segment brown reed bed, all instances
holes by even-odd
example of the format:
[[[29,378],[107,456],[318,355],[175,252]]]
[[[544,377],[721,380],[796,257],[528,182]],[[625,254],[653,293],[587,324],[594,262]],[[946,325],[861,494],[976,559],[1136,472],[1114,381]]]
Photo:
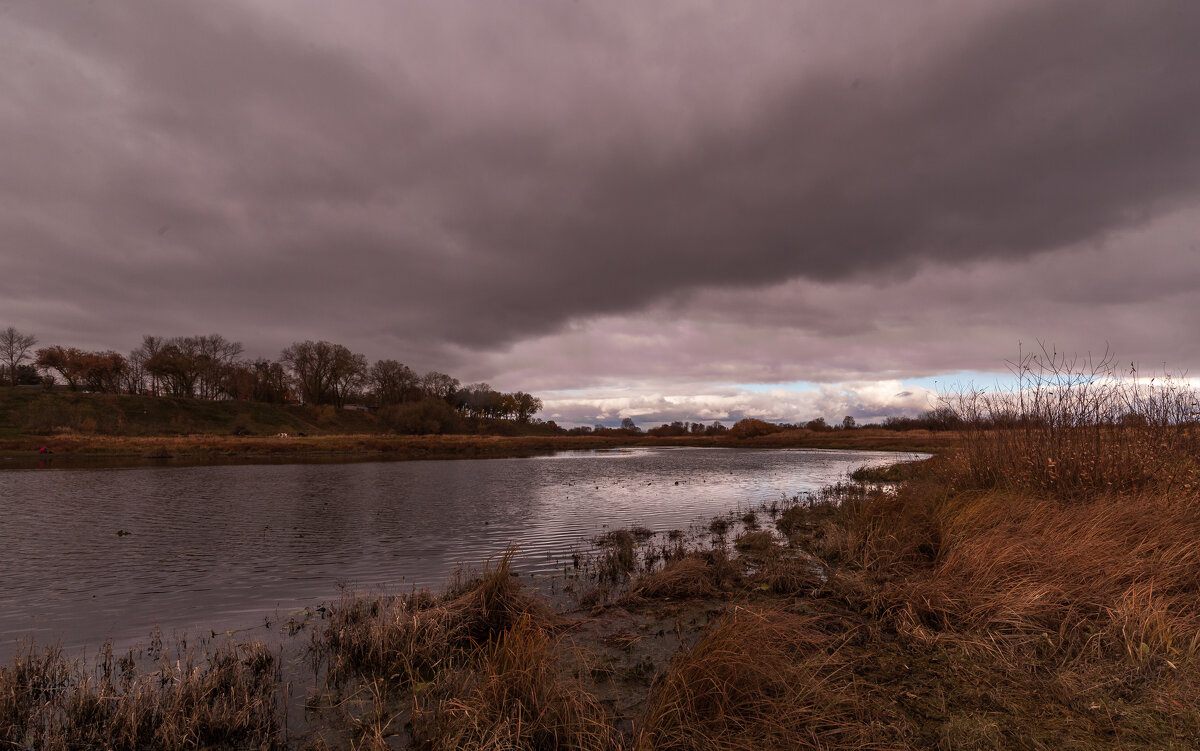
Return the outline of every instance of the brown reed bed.
[[[281,748],[283,742],[278,704],[278,666],[276,656],[262,643],[221,645],[201,653],[193,649],[177,654],[164,653],[149,670],[139,669],[131,655],[114,662],[111,650],[104,651],[97,667],[89,669],[82,660],[67,658],[58,648],[30,649],[0,668],[0,747],[52,751],[89,748],[175,750],[203,748],[254,749]]]
[[[952,487],[1011,490],[1043,497],[1087,498],[1106,493],[1128,493],[1151,488],[1163,493],[1200,491],[1196,458],[1200,450],[1200,394],[1185,380],[1165,374],[1145,380],[1134,370],[1119,373],[1111,354],[1097,359],[1068,357],[1043,347],[1041,351],[1021,358],[1011,366],[1021,381],[1017,392],[968,392],[946,397],[947,408],[954,411],[962,425],[962,442],[948,482]]]
[[[565,623],[545,602],[529,593],[512,574],[513,549],[487,564],[479,575],[458,578],[439,598],[423,593],[405,597],[344,596],[323,631],[315,635],[312,649],[318,663],[327,663],[326,686],[337,694],[366,687],[373,699],[345,725],[358,730],[350,745],[378,746],[397,734],[413,746],[432,749],[490,749],[615,748],[615,726],[595,698],[567,673],[563,663],[571,651],[561,636]],[[325,704],[342,708],[346,703],[340,699]]]
[[[756,559],[763,559],[771,556],[777,551],[776,536],[769,531],[765,530],[753,530],[745,532],[737,537],[734,542],[734,549],[740,553]]]
[[[841,506],[797,506],[779,519],[796,543],[816,553],[829,568],[828,580],[808,591],[849,605],[880,635],[869,647],[883,655],[900,648],[906,669],[896,688],[922,698],[911,703],[897,696],[911,724],[912,741],[918,748],[935,741],[947,747],[1104,747],[1187,748],[1200,734],[1200,711],[1190,698],[1200,685],[1200,504],[1187,494],[1154,492],[1108,493],[1087,499],[1056,499],[996,490],[948,490],[944,477],[963,470],[964,456],[932,460],[924,477],[907,481],[896,494],[880,492],[848,500]],[[963,674],[988,687],[985,696],[934,690],[932,684],[958,685]],[[993,725],[980,722],[980,711],[990,714]]]
[[[927,697],[929,675],[956,686],[954,677],[930,662],[933,657],[988,687],[986,702],[963,691],[940,695],[937,704],[899,701],[909,715],[913,744],[986,747],[1100,747],[1191,748],[1200,736],[1200,713],[1192,698],[1200,684],[1200,495],[1195,394],[1169,381],[1139,384],[1096,371],[1025,361],[1026,388],[1022,394],[969,394],[955,399],[964,423],[962,447],[896,473],[863,473],[863,481],[901,480],[894,492],[873,487],[784,509],[776,526],[791,542],[816,554],[831,571],[816,595],[844,602],[905,651],[907,692]],[[988,705],[993,725],[980,721],[980,707]],[[873,640],[873,649],[888,654],[889,641]]]
[[[429,693],[437,699],[422,701],[413,720],[414,740],[420,747],[437,750],[571,749],[604,751],[621,747],[613,720],[579,678],[568,674],[564,664],[565,653],[570,651],[560,636],[546,630],[543,624],[526,615],[473,651],[470,662],[461,669],[443,674]]]
[[[847,663],[838,654],[838,639],[821,627],[820,619],[780,611],[736,607],[711,625],[694,647],[682,649],[650,694],[632,748],[650,750],[682,749],[845,748],[884,748],[888,733],[872,726],[871,709],[857,697]]]
[[[637,579],[630,593],[632,598],[661,599],[692,599],[717,597],[732,590],[738,574],[737,568],[723,549],[690,552],[681,557],[666,561],[662,567],[645,573]]]
[[[383,679],[401,688],[433,679],[439,671],[458,668],[471,651],[510,629],[517,621],[533,618],[548,628],[556,619],[549,606],[526,591],[513,575],[512,560],[516,550],[510,549],[485,565],[478,575],[454,579],[439,598],[424,591],[407,596],[375,596],[344,593],[323,630],[315,634],[311,651],[317,662],[327,664],[327,680],[334,684],[364,676]]]

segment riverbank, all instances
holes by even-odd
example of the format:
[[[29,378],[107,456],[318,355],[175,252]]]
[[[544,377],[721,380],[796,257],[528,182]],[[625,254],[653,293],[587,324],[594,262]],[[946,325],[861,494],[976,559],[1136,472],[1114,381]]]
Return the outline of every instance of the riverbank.
[[[54,655],[22,659],[0,670],[0,729],[0,738],[22,742],[12,731],[170,749],[169,738],[197,737],[238,748],[377,749],[410,747],[440,749],[1094,748],[1193,748],[1200,735],[1200,579],[1200,478],[1193,453],[1148,455],[1137,465],[1135,443],[1163,438],[1136,432],[1103,439],[1102,456],[1122,456],[1121,469],[1077,451],[1055,454],[1051,471],[1027,470],[1021,453],[1005,454],[1003,440],[981,433],[966,448],[899,471],[860,474],[861,482],[723,517],[692,538],[659,530],[616,530],[601,540],[598,550],[545,589],[524,586],[505,555],[491,561],[481,575],[453,580],[440,597],[419,591],[403,598],[350,594],[308,625],[307,685],[288,684],[288,657],[257,645],[217,648],[190,661],[197,668],[183,676],[167,654],[145,677],[71,679]],[[1091,469],[1091,487],[1080,486],[1075,461]],[[179,735],[156,741],[153,727],[169,727]],[[898,487],[871,483],[900,478]]]
[[[560,451],[612,449],[657,446],[745,448],[813,448],[935,452],[946,450],[956,443],[956,435],[949,432],[863,430],[818,432],[796,430],[744,439],[721,437],[583,436],[480,436],[472,435],[404,436],[383,434],[242,436],[203,435],[171,436],[119,436],[64,434],[0,439],[0,462],[0,467],[50,460],[61,466],[74,462],[95,464],[107,461],[152,460],[159,462],[202,463],[206,461],[307,460],[345,461],[366,460],[464,459],[534,456]]]
[[[0,388],[0,467],[11,467],[52,458],[59,466],[78,461],[95,465],[111,459],[123,463],[145,460],[186,463],[279,460],[334,461],[522,457],[562,451],[609,449],[636,446],[748,447],[761,448],[821,448],[937,452],[957,444],[954,433],[871,429],[811,431],[793,430],[742,438],[730,435],[661,437],[644,434],[558,435],[546,425],[501,425],[521,435],[452,434],[448,435],[401,435],[391,432],[377,416],[361,411],[242,402]]]

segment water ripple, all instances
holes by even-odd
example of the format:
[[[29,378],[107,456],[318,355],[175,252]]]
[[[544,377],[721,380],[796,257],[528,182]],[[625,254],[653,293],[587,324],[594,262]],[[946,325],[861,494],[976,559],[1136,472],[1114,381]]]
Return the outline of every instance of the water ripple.
[[[635,448],[616,451],[563,452],[555,456],[524,459],[67,470],[0,471],[0,657],[7,660],[20,637],[62,641],[69,647],[143,638],[158,625],[165,633],[236,629],[336,596],[341,585],[393,592],[440,585],[457,565],[476,564],[513,542],[521,547],[520,571],[529,574],[553,573],[589,539],[607,529],[638,524],[660,531],[686,527],[732,509],[816,489],[839,480],[856,467],[909,458],[892,453],[809,450],[750,451],[726,449]]]

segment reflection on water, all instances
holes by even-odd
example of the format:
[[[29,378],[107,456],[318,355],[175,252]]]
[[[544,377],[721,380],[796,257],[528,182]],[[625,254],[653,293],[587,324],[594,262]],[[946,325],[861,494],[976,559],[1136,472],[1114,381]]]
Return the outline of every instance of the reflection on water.
[[[523,574],[551,573],[603,528],[642,524],[658,531],[686,527],[731,509],[817,489],[840,479],[859,466],[907,459],[913,456],[876,452],[667,448],[637,448],[612,451],[578,451],[537,458],[386,463],[264,465],[1,472],[0,485],[0,658],[7,659],[22,636],[44,644],[60,640],[67,646],[144,638],[158,624],[166,634],[242,628],[336,596],[340,585],[379,591],[439,586],[457,564],[476,564],[515,541],[520,547]]]

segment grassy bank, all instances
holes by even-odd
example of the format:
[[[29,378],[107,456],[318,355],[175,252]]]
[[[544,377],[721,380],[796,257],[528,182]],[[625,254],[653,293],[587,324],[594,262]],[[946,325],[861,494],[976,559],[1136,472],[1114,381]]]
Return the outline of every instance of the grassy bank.
[[[160,437],[199,434],[230,436],[237,434],[265,436],[281,433],[318,435],[335,434],[365,434],[386,432],[381,422],[370,414],[326,406],[314,407],[235,401],[225,401],[74,392],[58,389],[51,391],[34,388],[0,388],[0,440],[57,436]]]
[[[867,429],[850,432],[818,433],[797,430],[769,442],[718,437],[583,436],[479,436],[475,435],[413,436],[374,434],[259,436],[198,435],[176,436],[120,436],[65,434],[0,439],[0,455],[34,457],[44,445],[59,459],[68,457],[225,458],[284,457],[288,456],[437,459],[527,456],[562,450],[608,449],[635,446],[677,446],[751,448],[818,448],[940,452],[955,443],[955,434],[920,431],[899,432]]]
[[[440,435],[410,436],[393,434],[373,414],[323,407],[306,407],[239,402],[0,388],[0,456],[34,458],[45,445],[56,457],[186,459],[190,460],[287,457],[437,459],[524,456],[561,450],[600,449],[642,445],[781,448],[792,447],[880,450],[938,451],[955,444],[953,433],[916,430],[902,432],[872,429],[825,431],[792,430],[752,437],[716,436],[657,437],[646,435]]]

